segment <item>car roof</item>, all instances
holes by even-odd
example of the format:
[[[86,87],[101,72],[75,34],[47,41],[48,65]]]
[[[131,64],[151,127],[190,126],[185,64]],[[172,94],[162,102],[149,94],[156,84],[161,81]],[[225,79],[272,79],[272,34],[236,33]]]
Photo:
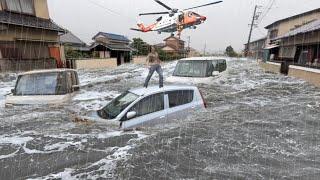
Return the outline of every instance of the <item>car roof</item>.
[[[193,90],[197,88],[198,87],[193,86],[183,85],[167,85],[162,88],[159,88],[159,86],[151,86],[147,88],[141,87],[143,88],[138,88],[130,89],[129,92],[133,93],[140,96],[144,96],[149,95],[166,91],[181,90],[191,89]]]
[[[220,57],[192,57],[188,58],[185,58],[178,61],[196,60],[201,60],[203,61],[208,60],[206,61],[213,60],[226,60],[224,58]]]
[[[73,69],[69,69],[64,68],[60,69],[52,69],[36,70],[30,71],[18,74],[21,75],[25,75],[34,74],[45,73],[60,72],[66,72],[70,71],[77,72],[77,71]]]

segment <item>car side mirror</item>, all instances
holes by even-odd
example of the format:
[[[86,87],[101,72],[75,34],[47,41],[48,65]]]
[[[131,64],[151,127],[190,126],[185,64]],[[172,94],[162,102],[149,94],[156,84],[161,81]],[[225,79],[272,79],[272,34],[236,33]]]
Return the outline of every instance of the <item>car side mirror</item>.
[[[131,111],[129,112],[128,112],[126,116],[127,116],[127,119],[131,119],[135,117],[137,114],[135,111]]]
[[[78,85],[73,85],[72,88],[73,91],[79,91],[80,90],[80,86]]]

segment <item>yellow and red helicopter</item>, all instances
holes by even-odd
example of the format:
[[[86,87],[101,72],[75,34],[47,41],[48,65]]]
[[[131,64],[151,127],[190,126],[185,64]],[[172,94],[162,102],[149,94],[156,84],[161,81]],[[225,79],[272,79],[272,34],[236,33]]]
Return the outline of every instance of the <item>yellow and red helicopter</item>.
[[[139,28],[131,28],[131,30],[133,30],[143,32],[157,31],[159,34],[163,32],[170,33],[178,32],[178,36],[180,37],[181,33],[183,30],[188,28],[192,29],[196,29],[196,26],[201,24],[205,22],[207,18],[194,12],[188,10],[212,5],[217,4],[222,2],[223,1],[218,1],[206,4],[180,10],[178,9],[172,8],[168,6],[159,0],[155,0],[155,3],[156,2],[168,10],[164,12],[144,13],[139,14],[139,16],[164,14],[164,15],[158,18],[155,23],[154,23],[150,25],[146,26],[142,23],[137,24]]]

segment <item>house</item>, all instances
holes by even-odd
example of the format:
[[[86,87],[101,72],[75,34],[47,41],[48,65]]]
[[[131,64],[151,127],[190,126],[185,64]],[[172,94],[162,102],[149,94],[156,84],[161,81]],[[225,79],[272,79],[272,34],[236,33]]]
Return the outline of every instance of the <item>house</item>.
[[[189,48],[187,48],[187,52],[188,52],[187,56],[190,57],[197,57],[201,56],[200,52],[195,49],[191,47]]]
[[[266,43],[265,51],[267,59],[282,60],[292,60],[296,54],[296,48],[293,46],[284,47],[286,46],[280,46],[279,42],[279,38],[290,32],[291,32],[298,28],[320,19],[320,8],[313,10],[296,15],[286,18],[277,21],[265,27],[268,31],[268,33]]]
[[[175,55],[184,55],[186,53],[185,48],[185,42],[182,40],[172,35],[173,36],[167,37],[169,38],[164,39],[165,44],[163,48],[162,46],[162,50],[167,53]]]
[[[266,43],[267,37],[263,37],[263,38],[258,39],[251,42],[250,42],[248,53],[248,57],[255,59],[263,59],[264,57],[264,50]],[[247,49],[248,44],[245,44],[245,50],[247,50],[248,48]]]
[[[319,67],[320,63],[320,19],[319,19],[292,30],[281,36],[280,36],[275,39],[278,43],[280,47],[279,57],[283,60],[285,60],[295,64],[313,66]]]
[[[64,34],[60,36],[60,44],[66,47],[66,46],[75,51],[90,51],[90,49],[88,45],[75,35],[71,32],[69,31]]]
[[[130,42],[130,40],[126,37],[122,35],[115,34],[102,32],[99,32],[93,37],[94,43],[91,44],[90,49],[92,52],[96,52],[97,54],[96,56],[100,58],[117,58],[117,64],[119,65],[130,62],[131,58],[131,54],[134,49],[129,46]]]
[[[51,68],[62,67],[63,65],[64,55],[59,46],[59,35],[64,33],[64,29],[60,27],[50,19],[48,9],[47,0],[0,0],[0,71],[25,71],[35,69]]]

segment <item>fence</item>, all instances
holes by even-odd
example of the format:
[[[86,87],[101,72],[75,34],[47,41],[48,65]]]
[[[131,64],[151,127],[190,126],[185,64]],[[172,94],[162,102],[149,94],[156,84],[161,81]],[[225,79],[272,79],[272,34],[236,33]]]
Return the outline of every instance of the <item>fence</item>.
[[[50,58],[51,59],[34,59],[22,60],[4,59],[0,59],[0,72],[17,72],[34,70],[41,69],[52,69],[57,67],[56,61],[55,60]]]

